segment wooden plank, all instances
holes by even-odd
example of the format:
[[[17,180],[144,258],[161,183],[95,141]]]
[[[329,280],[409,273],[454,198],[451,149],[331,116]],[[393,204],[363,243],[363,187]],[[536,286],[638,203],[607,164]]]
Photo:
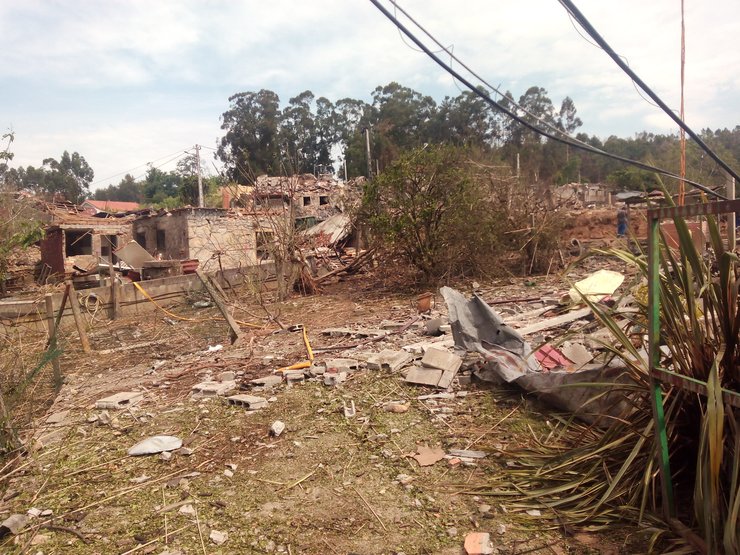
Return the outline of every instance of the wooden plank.
[[[78,332],[84,353],[90,353],[91,349],[88,337],[84,326],[84,322],[81,315],[78,298],[71,281],[67,281],[66,285],[69,295],[70,304],[75,322]]]
[[[516,330],[520,334],[524,336],[544,330],[552,328],[581,319],[587,316],[592,312],[590,308],[586,307],[578,310],[567,313],[563,315],[547,319]]]
[[[227,309],[218,293],[206,275],[199,269],[196,269],[196,274],[199,278],[230,327],[230,339],[232,344],[238,343],[242,338],[242,332],[239,326]]]

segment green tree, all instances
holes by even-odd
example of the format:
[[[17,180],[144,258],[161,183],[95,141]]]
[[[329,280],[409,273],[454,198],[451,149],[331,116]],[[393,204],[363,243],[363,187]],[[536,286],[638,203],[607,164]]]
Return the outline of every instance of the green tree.
[[[251,175],[268,174],[279,174],[281,170],[280,125],[281,115],[278,95],[270,90],[263,89],[258,92],[244,92],[229,96],[230,108],[222,116],[221,129],[226,132],[217,149],[217,157],[226,164],[228,176],[232,181],[244,184],[249,182]]]
[[[143,198],[142,184],[136,181],[132,175],[126,174],[118,185],[110,185],[105,188],[100,188],[96,190],[93,196],[94,200],[120,201],[125,202],[142,202]]]
[[[481,259],[496,251],[497,227],[507,224],[499,212],[502,203],[492,203],[486,189],[478,184],[472,174],[467,152],[450,146],[432,144],[405,152],[366,187],[361,213],[372,232],[375,240],[386,252],[402,258],[423,273],[427,280],[445,273],[479,269]]]

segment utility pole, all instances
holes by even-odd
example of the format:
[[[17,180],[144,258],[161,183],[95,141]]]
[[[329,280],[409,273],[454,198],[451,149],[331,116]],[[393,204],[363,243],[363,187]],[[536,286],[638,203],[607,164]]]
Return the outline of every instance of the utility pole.
[[[204,208],[203,190],[201,170],[200,155],[200,147],[197,143],[195,146],[196,154],[197,173],[198,183],[198,206],[201,208]]]
[[[364,128],[366,143],[366,147],[367,169],[367,175],[368,179],[372,179],[372,168],[371,157],[370,144],[369,127]]]

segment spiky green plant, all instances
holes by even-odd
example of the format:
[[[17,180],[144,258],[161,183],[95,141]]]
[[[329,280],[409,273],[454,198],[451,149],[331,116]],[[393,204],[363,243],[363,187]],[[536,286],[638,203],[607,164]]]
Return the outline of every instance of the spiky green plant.
[[[697,250],[684,219],[675,218],[680,248],[671,250],[662,236],[660,241],[661,337],[661,366],[679,375],[706,383],[706,396],[666,385],[663,391],[672,474],[676,492],[678,519],[663,520],[660,516],[661,498],[655,447],[655,428],[650,402],[650,382],[644,352],[632,343],[629,331],[633,325],[647,322],[648,301],[635,298],[639,311],[625,314],[588,301],[598,321],[611,332],[612,338],[602,346],[624,362],[624,374],[617,384],[598,384],[594,399],[603,398],[607,390],[621,389],[630,408],[619,417],[586,425],[570,419],[537,444],[509,453],[514,465],[498,478],[514,487],[499,487],[488,493],[513,497],[509,505],[515,508],[549,508],[558,527],[572,526],[595,531],[625,520],[639,523],[653,532],[650,551],[658,540],[672,535],[684,543],[683,549],[715,554],[740,555],[738,518],[740,514],[740,434],[734,412],[726,398],[740,391],[740,311],[738,299],[740,265],[736,254],[725,250],[716,219],[707,217],[714,257],[709,259]],[[618,249],[603,252],[635,267],[643,278],[648,278],[648,257]]]

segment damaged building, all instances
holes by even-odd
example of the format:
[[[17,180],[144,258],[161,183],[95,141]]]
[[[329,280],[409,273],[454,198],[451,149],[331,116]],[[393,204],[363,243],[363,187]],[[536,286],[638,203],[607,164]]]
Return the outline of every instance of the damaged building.
[[[330,175],[321,175],[317,177],[312,174],[303,174],[289,177],[270,177],[266,175],[258,176],[253,185],[245,186],[235,184],[222,188],[222,208],[242,208],[258,213],[284,211],[292,214],[297,228],[307,229],[336,215],[345,212],[361,198],[361,179],[347,182],[339,181]]]
[[[258,219],[254,215],[218,208],[200,208],[186,207],[143,216],[136,219],[133,225],[133,238],[152,255],[158,258],[176,260],[198,260],[200,267],[208,269],[235,268],[256,264],[257,259],[257,235],[259,231]]]
[[[131,226],[134,216],[120,217],[95,217],[86,213],[77,206],[70,203],[56,203],[45,206],[45,235],[41,242],[41,262],[47,267],[50,274],[63,275],[71,273],[75,267],[85,269],[97,264],[101,259],[117,261],[114,252],[116,248],[131,239]]]

